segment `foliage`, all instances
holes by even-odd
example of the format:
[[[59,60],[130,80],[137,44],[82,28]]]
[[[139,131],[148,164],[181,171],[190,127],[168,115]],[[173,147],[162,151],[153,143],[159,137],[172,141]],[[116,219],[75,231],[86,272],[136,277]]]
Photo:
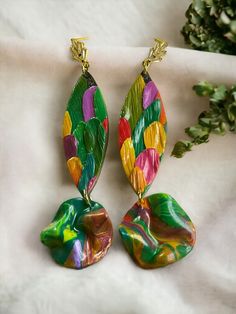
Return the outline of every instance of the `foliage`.
[[[236,0],[193,0],[186,13],[187,21],[182,30],[183,35],[187,44],[188,44],[195,49],[200,50],[236,55]]]
[[[205,81],[203,81],[192,87],[198,96],[209,96],[209,109],[201,113],[198,118],[198,122],[193,126],[186,128],[185,133],[192,139],[187,141],[178,141],[175,145],[171,155],[176,157],[181,158],[186,152],[191,150],[192,146],[197,145],[208,142],[210,134],[213,133],[221,135],[225,135],[226,131],[235,132],[236,130],[236,85],[235,85],[228,89],[223,85],[215,86]]]

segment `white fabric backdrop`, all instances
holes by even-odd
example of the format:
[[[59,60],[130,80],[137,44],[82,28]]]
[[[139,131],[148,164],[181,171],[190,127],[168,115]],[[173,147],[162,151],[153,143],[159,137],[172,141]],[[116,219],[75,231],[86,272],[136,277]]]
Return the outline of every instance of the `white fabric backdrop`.
[[[140,63],[147,54],[148,48],[136,47],[90,47],[89,55],[91,70],[105,96],[110,119],[110,141],[102,173],[92,195],[94,200],[102,203],[109,212],[115,231],[113,245],[105,258],[99,263],[81,271],[70,270],[57,266],[51,258],[47,249],[39,241],[39,233],[50,221],[60,204],[65,200],[78,195],[66,168],[61,141],[61,124],[67,100],[74,84],[80,73],[80,67],[69,59],[68,38],[63,41],[63,36],[70,37],[70,26],[58,40],[45,33],[39,17],[35,19],[32,11],[37,2],[27,3],[23,1],[22,9],[18,1],[16,6],[21,15],[21,20],[12,19],[20,29],[24,23],[23,13],[28,10],[28,19],[34,27],[41,27],[34,38],[33,31],[26,28],[31,34],[20,36],[26,40],[18,39],[16,34],[7,33],[7,23],[11,30],[12,24],[4,21],[3,14],[16,9],[9,1],[1,7],[1,21],[5,26],[6,39],[0,39],[0,161],[1,165],[0,186],[0,228],[2,237],[0,243],[0,313],[25,314],[38,313],[128,314],[175,313],[179,314],[192,313],[236,313],[236,252],[235,209],[236,157],[235,135],[229,134],[224,137],[213,136],[208,144],[200,146],[180,160],[169,157],[175,141],[184,136],[184,127],[194,123],[198,113],[207,108],[208,100],[195,96],[190,87],[201,79],[230,85],[236,81],[235,73],[236,57],[199,52],[177,48],[169,48],[167,58],[160,64],[151,66],[150,74],[159,87],[165,104],[169,125],[167,150],[158,175],[149,193],[166,192],[174,196],[191,217],[197,229],[197,243],[192,253],[182,261],[163,269],[149,271],[138,268],[124,251],[116,228],[122,217],[135,201],[136,197],[129,186],[121,167],[117,145],[117,122],[121,106],[131,84],[141,69]],[[141,42],[149,44],[141,33],[137,33],[135,45]],[[51,32],[59,33],[58,27],[52,24]],[[63,16],[63,4],[59,2],[59,12]],[[136,2],[126,1],[128,7]],[[66,6],[76,3],[67,1]],[[120,41],[120,45],[129,43]],[[48,6],[54,2],[47,1]]]
[[[149,46],[151,39],[158,36],[165,38],[171,45],[184,47],[184,42],[180,32],[185,20],[184,14],[191,0],[167,0],[163,1],[159,0],[81,0],[46,0],[42,1],[38,0],[0,0],[0,36],[7,36],[13,38],[21,38],[33,40],[45,40],[64,43],[71,37],[89,36],[91,45],[101,46],[105,45],[126,46]]]

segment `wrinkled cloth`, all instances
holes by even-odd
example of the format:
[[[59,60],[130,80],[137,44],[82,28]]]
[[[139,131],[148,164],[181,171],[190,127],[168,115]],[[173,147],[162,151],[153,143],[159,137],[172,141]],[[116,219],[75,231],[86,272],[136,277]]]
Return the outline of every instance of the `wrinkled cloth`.
[[[8,19],[13,23],[4,22],[6,4],[1,10],[1,23],[10,25],[8,31],[0,28],[7,36],[0,40],[0,191],[0,228],[1,232],[0,251],[0,313],[21,314],[44,313],[81,314],[147,314],[158,313],[163,314],[236,313],[236,212],[236,148],[235,135],[211,136],[209,143],[198,146],[180,160],[170,156],[175,141],[186,138],[184,128],[194,124],[199,113],[208,108],[208,99],[196,96],[192,89],[192,85],[203,79],[218,84],[223,83],[229,86],[236,82],[236,57],[170,47],[167,55],[162,62],[151,66],[149,73],[157,85],[164,102],[168,121],[167,148],[157,176],[148,193],[165,192],[173,196],[188,214],[194,223],[197,231],[197,242],[192,252],[181,261],[162,269],[144,270],[135,265],[124,249],[117,229],[123,216],[137,199],[125,176],[119,157],[117,127],[121,106],[131,85],[141,70],[141,62],[147,55],[149,47],[138,47],[140,36],[131,44],[137,47],[128,47],[128,40],[108,49],[107,44],[89,46],[90,71],[100,87],[106,101],[110,122],[110,139],[102,173],[92,193],[92,199],[102,204],[107,210],[114,226],[114,237],[113,244],[108,253],[99,263],[79,271],[63,268],[54,263],[47,248],[40,243],[39,236],[41,230],[48,225],[62,202],[79,195],[67,171],[61,136],[61,127],[66,104],[74,85],[81,73],[81,67],[70,59],[68,37],[75,34],[63,33],[67,38],[50,41],[55,25],[43,36],[42,27],[37,30],[38,20],[29,27],[30,18],[27,14],[25,30],[31,33],[12,34],[13,25],[19,25],[19,33],[24,23],[23,9],[19,9],[21,18],[17,23],[15,10]],[[35,17],[29,9],[28,13],[33,21]],[[151,45],[150,40],[145,39],[144,45]],[[49,12],[45,19],[49,25]],[[38,9],[40,17],[43,9]]]
[[[192,0],[178,0],[178,5],[173,6],[173,0],[118,0],[69,0],[65,1],[61,0],[56,1],[50,0],[7,0],[9,1],[0,0],[0,37],[16,38],[54,42],[67,42],[69,37],[83,37],[88,36],[91,45],[100,46],[145,46],[149,47],[153,38],[158,37],[168,40],[169,44],[173,46],[184,47],[184,40],[180,33],[180,30],[186,21],[185,12]]]

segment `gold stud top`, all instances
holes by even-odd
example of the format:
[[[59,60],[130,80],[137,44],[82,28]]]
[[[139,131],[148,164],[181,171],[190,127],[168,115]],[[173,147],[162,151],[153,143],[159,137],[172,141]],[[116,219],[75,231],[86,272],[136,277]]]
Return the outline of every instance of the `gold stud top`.
[[[144,60],[142,64],[144,68],[145,71],[147,71],[148,67],[154,62],[160,62],[166,54],[166,49],[168,45],[169,44],[165,41],[158,38],[155,38],[154,41],[155,41],[155,45],[151,48],[150,49],[148,57]]]
[[[72,38],[71,41],[71,47],[70,47],[72,54],[72,58],[76,61],[80,62],[82,66],[82,70],[84,74],[87,70],[88,72],[89,64],[89,63],[87,59],[88,52],[83,41],[84,40],[89,39],[85,37],[80,37],[82,38]]]

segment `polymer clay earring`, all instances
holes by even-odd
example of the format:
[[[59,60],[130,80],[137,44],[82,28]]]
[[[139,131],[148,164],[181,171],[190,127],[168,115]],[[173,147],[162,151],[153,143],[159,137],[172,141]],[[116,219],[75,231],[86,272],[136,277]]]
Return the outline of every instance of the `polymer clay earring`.
[[[113,233],[112,225],[107,213],[103,206],[96,202],[91,200],[90,194],[96,183],[100,173],[104,159],[108,140],[108,117],[105,103],[100,90],[91,74],[88,72],[89,64],[87,57],[87,49],[82,41],[83,38],[71,39],[72,43],[71,48],[73,59],[82,64],[82,74],[75,86],[68,103],[64,117],[63,130],[63,137],[65,156],[70,174],[77,188],[83,197],[70,199],[61,204],[52,222],[41,233],[41,239],[42,243],[49,247],[54,260],[59,264],[70,268],[81,269],[97,262],[105,255],[111,245]]]
[[[119,231],[125,248],[136,263],[143,268],[156,268],[165,266],[175,262],[186,256],[193,248],[195,241],[195,228],[189,217],[173,197],[167,194],[159,193],[144,197],[156,175],[165,149],[166,141],[167,123],[166,116],[162,100],[159,92],[155,84],[151,79],[147,70],[151,63],[161,61],[166,52],[167,43],[159,39],[155,39],[155,46],[150,49],[149,55],[143,62],[143,71],[137,78],[131,87],[126,98],[122,108],[119,123],[119,140],[120,154],[124,170],[132,187],[138,196],[138,200],[126,214],[123,219],[119,227]]]

